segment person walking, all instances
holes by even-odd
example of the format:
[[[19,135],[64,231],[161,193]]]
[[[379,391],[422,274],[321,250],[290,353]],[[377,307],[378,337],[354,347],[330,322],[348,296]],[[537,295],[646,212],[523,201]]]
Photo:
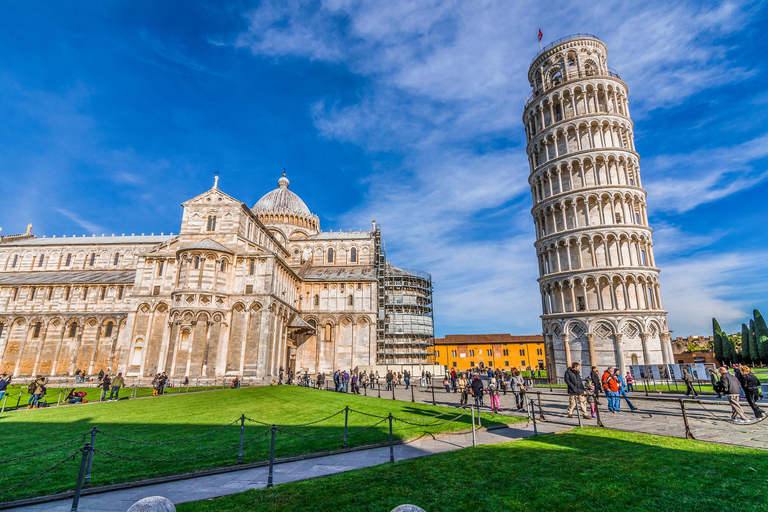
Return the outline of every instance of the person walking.
[[[510,388],[515,398],[516,409],[521,411],[524,407],[524,395],[525,389],[523,376],[521,374],[518,368],[514,367],[511,372],[512,374],[510,378]]]
[[[35,409],[39,407],[38,405],[40,398],[44,395],[45,391],[45,386],[47,382],[47,378],[37,375],[35,380],[32,382],[28,388],[28,392],[30,393],[30,400],[29,398],[27,409]]]
[[[11,379],[6,375],[8,374],[2,373],[4,374],[0,374],[0,404],[7,390],[8,384],[9,384]]]
[[[711,384],[713,388],[717,395],[717,398],[721,398],[722,395],[720,386],[717,377],[717,375],[713,369],[709,369],[708,373],[709,373]]]
[[[737,378],[729,373],[727,367],[723,366],[719,368],[720,378],[720,385],[723,392],[727,398],[732,410],[731,419],[737,422],[742,423],[748,421],[741,406],[739,403],[739,396],[742,389],[740,384]]]
[[[110,393],[109,400],[119,400],[119,392],[121,388],[124,384],[124,379],[120,371],[117,376],[112,380]]]
[[[469,387],[469,382],[464,373],[462,373],[457,381],[458,391],[460,394],[460,405],[464,406],[468,403]]]
[[[345,370],[342,374],[342,379],[344,388],[344,392],[347,393],[349,392],[349,385],[350,377],[349,373]]]
[[[451,392],[450,386],[450,382],[448,378],[448,376],[445,376],[443,380],[443,385],[446,389],[446,392],[449,393]]]
[[[153,379],[151,383],[151,387],[153,388],[153,395],[151,396],[158,396],[159,383],[160,377],[160,373],[157,373]]]
[[[387,392],[392,390],[393,382],[393,374],[391,370],[388,370],[385,377],[386,381],[386,388]]]
[[[626,385],[626,390],[629,392],[633,392],[635,391],[634,384],[634,379],[630,372],[627,372],[625,378],[624,378]]]
[[[109,391],[110,393],[112,379],[110,377],[108,373],[103,375],[102,379],[99,385],[101,387],[102,391],[100,398],[100,401],[106,399]]]
[[[488,387],[488,394],[490,398],[491,404],[491,409],[493,413],[501,412],[499,396],[497,386],[497,381],[495,377],[490,379]]]
[[[577,401],[585,419],[591,419],[591,416],[587,414],[586,405],[586,392],[580,372],[580,363],[574,362],[571,367],[567,368],[564,374],[564,380],[567,386],[567,391],[569,398],[569,405],[567,411],[567,417],[572,418]]]
[[[688,369],[689,368],[683,368],[683,379],[685,383],[686,387],[686,396],[692,395],[695,400],[697,395],[693,386],[693,379]]]
[[[599,396],[599,392],[602,387],[602,384],[596,366],[591,366],[590,381],[594,385],[595,389],[594,394],[595,392],[595,397]]]
[[[351,385],[353,394],[359,394],[358,379],[358,374],[354,373],[353,373],[351,377]]]
[[[164,394],[164,391],[169,379],[169,378],[166,373],[167,372],[162,372],[159,379],[159,394],[162,395]]]
[[[613,372],[613,367],[606,370],[603,376],[603,387],[607,396],[609,410],[613,413],[620,413],[620,395],[621,383],[620,381]]]
[[[475,406],[478,407],[483,406],[483,398],[484,390],[482,381],[478,374],[474,374],[470,387],[475,400]]]
[[[450,374],[451,386],[454,393],[457,393],[457,383],[458,377],[455,368],[452,368]]]
[[[752,409],[756,419],[762,418],[764,414],[763,412],[756,403],[759,397],[759,389],[761,384],[759,380],[749,367],[742,365],[740,368],[743,380],[743,388],[746,399]]]
[[[614,374],[619,380],[621,384],[619,391],[619,395],[624,398],[627,403],[629,407],[631,412],[633,412],[638,409],[633,405],[629,399],[627,392],[627,385],[624,381],[619,370],[615,368]]]
[[[587,391],[586,398],[591,411],[591,417],[596,419],[597,407],[597,398],[598,394],[594,384],[590,378],[585,381],[585,387]]]
[[[405,384],[405,388],[406,390],[409,389],[410,379],[410,372],[406,370],[403,371],[403,376]]]

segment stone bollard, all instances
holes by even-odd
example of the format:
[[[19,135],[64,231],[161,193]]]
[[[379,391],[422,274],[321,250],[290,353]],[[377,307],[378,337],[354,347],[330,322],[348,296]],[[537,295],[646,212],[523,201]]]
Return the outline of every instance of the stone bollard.
[[[397,507],[390,512],[425,512],[424,510],[417,506],[408,504],[404,504]]]
[[[128,512],[175,512],[176,510],[172,502],[166,498],[161,496],[153,496],[144,498],[133,504],[128,510]]]

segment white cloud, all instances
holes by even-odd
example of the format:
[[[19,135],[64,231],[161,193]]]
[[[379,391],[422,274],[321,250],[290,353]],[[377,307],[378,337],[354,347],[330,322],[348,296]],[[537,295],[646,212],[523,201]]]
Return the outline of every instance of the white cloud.
[[[88,220],[84,219],[77,214],[69,210],[62,208],[55,207],[53,210],[63,215],[77,225],[81,227],[86,230],[90,234],[94,234],[103,233],[104,229],[99,225],[95,223]]]

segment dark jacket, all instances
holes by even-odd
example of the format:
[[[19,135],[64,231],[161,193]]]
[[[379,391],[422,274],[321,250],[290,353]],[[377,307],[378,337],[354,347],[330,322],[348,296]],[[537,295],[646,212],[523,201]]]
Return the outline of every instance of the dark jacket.
[[[592,370],[590,374],[590,379],[592,383],[595,387],[595,391],[600,389],[602,385],[599,374],[596,370]]]
[[[726,374],[721,375],[720,381],[723,391],[724,395],[739,395],[741,390],[741,386],[737,378],[729,373],[724,373]]]
[[[750,373],[749,374],[743,375],[743,379],[742,383],[744,389],[757,390],[761,384],[758,378],[754,374]]]
[[[736,368],[734,371],[734,374],[736,378],[742,387],[744,386],[744,377],[740,369]]]
[[[483,384],[481,379],[479,378],[474,378],[472,381],[470,386],[472,390],[474,396],[478,396],[482,395],[483,391]]]
[[[584,394],[585,389],[582,381],[581,376],[577,371],[570,367],[566,369],[564,376],[564,380],[567,386],[567,390],[568,394],[573,395],[580,395]]]

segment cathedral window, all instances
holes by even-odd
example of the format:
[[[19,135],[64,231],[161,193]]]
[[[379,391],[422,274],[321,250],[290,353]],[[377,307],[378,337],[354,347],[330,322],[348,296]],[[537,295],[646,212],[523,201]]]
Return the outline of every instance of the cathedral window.
[[[94,253],[92,253],[90,258],[90,262],[89,264],[90,266],[94,266],[95,262],[96,254]]]
[[[0,323],[0,339],[2,336],[5,325],[4,323]]]
[[[209,216],[207,219],[207,231],[211,232],[216,230],[216,216]]]
[[[113,328],[113,324],[111,321],[106,324],[105,333],[105,337],[111,337],[112,335]]]
[[[77,327],[77,323],[75,322],[73,322],[70,326],[69,330],[68,337],[73,338],[76,336]]]
[[[220,271],[222,271],[222,272],[226,270],[226,260],[222,260],[220,264]]]
[[[44,263],[44,260],[45,256],[41,254],[39,260],[38,267],[42,267]]]
[[[19,256],[18,255],[14,255],[13,263],[12,264],[12,268],[15,268],[17,265]]]
[[[141,365],[143,347],[141,343],[142,341],[141,339],[137,340],[137,344],[134,348],[131,357],[131,365],[136,366]]]
[[[84,287],[83,290],[82,300],[86,300],[88,296],[88,287]]]
[[[114,257],[113,265],[117,266],[119,263],[120,258],[120,254],[121,253],[117,252]]]
[[[16,301],[17,300],[18,292],[18,287],[17,287],[13,289],[13,292],[12,301]]]
[[[72,254],[70,253],[68,254],[67,254],[65,266],[70,266],[72,258]]]
[[[29,296],[29,300],[34,300],[36,292],[36,288],[35,287],[31,287],[30,289]]]
[[[53,287],[51,287],[48,289],[47,300],[51,300],[53,291]]]
[[[102,286],[101,289],[100,299],[103,300],[105,299],[106,291],[106,286]]]
[[[118,300],[122,300],[124,291],[124,287],[120,286],[122,287],[118,287],[118,297],[117,295]]]
[[[327,254],[327,262],[329,263],[333,263],[334,261],[334,252],[333,248],[329,248]]]
[[[34,325],[33,333],[32,337],[35,338],[39,338],[41,329],[41,324],[42,323],[38,322]]]
[[[324,325],[324,341],[328,342],[332,342],[333,341],[332,337],[333,333],[332,324],[328,323]]]
[[[355,263],[357,262],[357,249],[353,247],[350,251],[350,262]]]
[[[362,283],[358,283],[357,286],[357,290],[362,290]]]
[[[354,299],[353,295],[349,295],[348,298],[348,305],[350,306],[354,306]]]
[[[200,259],[199,257],[195,257],[194,262],[194,267],[195,269],[199,269],[200,265]]]
[[[249,275],[254,275],[255,271],[255,260],[251,259],[250,261],[249,268]]]
[[[319,295],[315,295],[314,298],[314,304],[315,306],[319,306],[320,304],[320,297]]]
[[[70,288],[68,287],[66,287],[64,291],[64,300],[67,301],[69,300],[70,296]]]
[[[164,261],[160,260],[158,264],[158,276],[163,276],[164,266]]]

